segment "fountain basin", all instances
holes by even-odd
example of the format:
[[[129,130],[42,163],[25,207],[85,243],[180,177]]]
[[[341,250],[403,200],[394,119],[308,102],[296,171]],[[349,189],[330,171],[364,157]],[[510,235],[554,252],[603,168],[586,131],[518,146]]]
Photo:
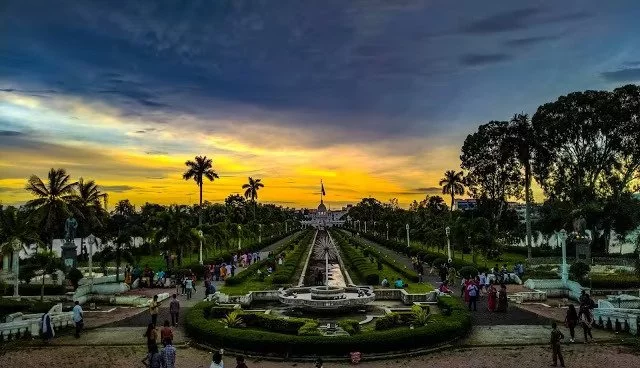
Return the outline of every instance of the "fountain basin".
[[[310,310],[336,310],[353,309],[361,307],[374,301],[375,295],[373,288],[368,286],[336,287],[316,286],[318,287],[299,287],[279,290],[278,300],[284,304],[292,307]]]

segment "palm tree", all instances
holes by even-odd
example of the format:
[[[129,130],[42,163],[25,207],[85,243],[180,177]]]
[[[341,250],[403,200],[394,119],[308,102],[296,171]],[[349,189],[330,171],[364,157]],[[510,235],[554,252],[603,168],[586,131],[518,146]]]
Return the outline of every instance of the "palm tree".
[[[80,224],[80,228],[82,232],[81,241],[81,253],[84,249],[84,238],[90,234],[95,227],[102,227],[108,214],[106,208],[108,195],[100,191],[94,180],[85,181],[82,177],[78,180],[77,189],[77,194],[73,200],[73,203],[81,215],[83,220]]]
[[[34,213],[38,218],[40,227],[48,237],[48,244],[50,250],[52,246],[51,240],[55,237],[56,230],[60,228],[66,216],[77,211],[72,203],[75,197],[76,182],[71,182],[70,178],[65,169],[52,169],[49,171],[46,185],[37,175],[33,175],[27,180],[26,190],[39,198],[27,201],[26,208],[35,209]]]
[[[258,194],[258,190],[264,187],[264,183],[261,183],[261,179],[253,179],[252,177],[248,177],[248,183],[243,185],[241,189],[245,189],[244,195],[246,199],[250,199],[254,205],[253,213],[254,211],[254,222],[256,218],[256,211]]]
[[[444,177],[439,181],[439,184],[442,188],[442,194],[449,194],[451,198],[450,219],[452,214],[454,205],[455,195],[463,195],[465,192],[465,181],[464,176],[462,171],[456,172],[453,170],[449,170],[444,173]]]
[[[531,159],[532,145],[534,141],[532,137],[532,129],[531,122],[527,114],[515,114],[511,121],[509,145],[515,149],[517,157],[524,168],[525,200],[526,204],[525,209],[526,235],[528,259],[532,258],[532,234],[530,213],[531,209]]]
[[[202,195],[203,181],[206,177],[209,181],[213,181],[219,178],[218,174],[214,171],[212,159],[210,159],[205,156],[196,156],[194,161],[189,160],[184,163],[188,168],[183,175],[183,180],[189,180],[193,179],[199,187],[199,202],[200,208],[202,205]]]
[[[14,296],[18,296],[19,271],[18,266],[19,258],[19,251],[23,249],[27,246],[34,243],[40,244],[40,240],[37,229],[31,218],[25,210],[21,210],[11,206],[4,208],[0,205],[0,253],[13,253],[14,261],[14,271],[15,275],[14,284]]]

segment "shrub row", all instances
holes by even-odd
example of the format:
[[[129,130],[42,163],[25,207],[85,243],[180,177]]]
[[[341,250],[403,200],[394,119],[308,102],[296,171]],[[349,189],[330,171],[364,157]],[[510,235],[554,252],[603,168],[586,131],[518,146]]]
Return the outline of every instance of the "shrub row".
[[[380,282],[379,272],[376,266],[371,262],[359,251],[350,243],[350,239],[343,238],[343,235],[338,232],[332,232],[332,236],[335,240],[344,257],[349,269],[355,271],[355,273],[361,281],[369,285],[378,285]]]
[[[360,248],[363,249],[363,254],[366,255],[367,253],[378,261],[386,265],[397,272],[404,276],[408,280],[412,282],[418,282],[418,276],[416,272],[412,269],[406,268],[402,263],[396,262],[383,255],[378,251],[374,248],[365,243],[359,239],[355,238],[350,238],[349,241],[353,244],[357,243]]]
[[[447,307],[449,316],[441,315],[432,316],[432,323],[411,329],[405,327],[379,331],[365,332],[349,336],[337,336],[333,337],[292,335],[277,333],[270,331],[226,328],[218,321],[205,318],[204,311],[211,308],[214,303],[206,302],[198,303],[187,312],[186,321],[186,332],[194,339],[214,346],[237,351],[244,354],[254,354],[284,356],[288,357],[295,356],[340,356],[347,357],[349,352],[356,351],[364,353],[379,353],[391,351],[408,351],[420,348],[421,349],[440,344],[465,335],[471,327],[471,318],[468,311],[452,298],[440,298],[448,301],[440,302]]]
[[[291,318],[287,319],[260,313],[262,314],[250,313],[242,313],[241,318],[247,327],[252,327],[289,335],[297,335],[299,331],[308,321],[307,319],[297,318]]]
[[[590,274],[590,281],[583,282],[584,286],[589,286],[593,289],[635,289],[640,288],[640,279],[636,275],[630,274],[614,274],[610,275]]]
[[[386,240],[388,239],[368,233],[364,233],[360,236],[377,243],[387,248],[406,255],[410,257],[416,256],[424,262],[432,264],[438,259],[446,261],[446,258],[440,253],[426,250],[422,247],[413,244],[408,248],[405,243],[398,242],[392,239]],[[464,267],[472,267],[484,272],[488,271],[488,267],[464,260],[458,259],[453,259],[452,261],[454,269],[459,270]]]
[[[287,255],[283,264],[278,267],[272,278],[272,284],[286,284],[291,282],[297,271],[300,267],[308,252],[312,242],[313,232],[308,232],[298,243],[294,250]]]
[[[254,276],[259,269],[267,267],[269,263],[273,263],[275,261],[272,259],[265,259],[258,262],[254,263],[242,272],[235,275],[235,276],[226,278],[225,283],[228,286],[237,285],[249,279]],[[292,239],[286,242],[273,252],[274,254],[278,254],[284,251],[289,248],[295,248],[302,240],[309,237],[310,229],[302,232],[297,235]]]
[[[19,286],[19,294],[22,296],[37,296],[41,295],[41,289],[42,285],[37,283],[31,284],[22,284],[22,282]],[[65,294],[66,290],[65,285],[44,284],[44,295],[60,295]],[[4,291],[4,296],[9,296],[13,295],[13,285],[8,285]]]
[[[394,313],[389,313],[382,317],[376,319],[375,326],[375,330],[386,330],[398,327],[404,326],[408,326],[412,323],[413,319],[413,314],[409,312],[405,312],[401,313],[393,312]]]

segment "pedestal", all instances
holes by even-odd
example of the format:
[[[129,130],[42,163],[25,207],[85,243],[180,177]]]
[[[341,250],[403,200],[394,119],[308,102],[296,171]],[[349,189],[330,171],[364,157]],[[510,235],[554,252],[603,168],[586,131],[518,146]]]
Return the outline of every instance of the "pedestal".
[[[65,242],[62,247],[62,259],[67,269],[73,268],[77,267],[77,248],[74,242]]]
[[[590,239],[576,239],[572,241],[574,242],[576,249],[576,261],[580,261],[589,265],[591,264],[591,243]]]

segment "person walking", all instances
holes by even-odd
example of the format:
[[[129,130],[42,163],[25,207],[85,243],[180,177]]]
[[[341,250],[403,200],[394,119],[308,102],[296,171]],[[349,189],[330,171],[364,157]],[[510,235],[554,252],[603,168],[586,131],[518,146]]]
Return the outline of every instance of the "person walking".
[[[488,291],[488,309],[491,313],[496,311],[497,297],[497,290],[494,285],[493,280],[489,282]]]
[[[552,325],[551,337],[552,355],[553,362],[552,366],[557,366],[558,359],[560,362],[560,366],[565,367],[563,356],[561,350],[561,340],[564,339],[564,335],[558,330],[556,322],[553,322]]]
[[[41,318],[41,323],[40,332],[44,342],[49,343],[54,336],[55,336],[55,332],[53,326],[51,322],[51,315],[47,312],[46,311]]]
[[[591,312],[588,306],[584,305],[580,307],[579,316],[580,314],[580,319],[579,319],[583,329],[584,339],[584,344],[588,343],[589,339],[594,340],[591,332],[593,320]]]
[[[565,319],[565,326],[569,329],[571,338],[570,339],[571,343],[575,342],[575,327],[577,326],[578,322],[578,316],[574,305],[570,303]]]
[[[84,325],[83,320],[83,312],[82,308],[79,303],[79,301],[75,301],[74,306],[72,310],[73,315],[72,317],[75,324],[75,337],[78,338],[80,337],[80,333],[82,330]]]
[[[473,311],[477,311],[477,301],[478,289],[477,285],[473,282],[469,282],[467,287],[468,301],[468,305],[469,311],[471,311],[473,305]]]
[[[176,348],[172,344],[172,339],[168,339],[163,341],[164,348],[160,351],[160,355],[162,363],[162,368],[175,368],[176,358]]]
[[[193,285],[193,281],[191,277],[187,277],[185,281],[185,287],[187,296],[187,300],[190,300],[192,296]]]
[[[171,317],[171,324],[175,327],[177,326],[179,317],[180,304],[178,300],[177,299],[177,295],[173,293],[172,299],[169,306],[169,310]]]
[[[159,309],[158,296],[159,295],[154,295],[152,300],[149,305],[149,310],[151,318],[151,322],[154,326],[157,325],[157,318]]]
[[[173,340],[173,332],[170,326],[169,320],[165,320],[164,322],[164,326],[160,331],[160,340],[164,345],[165,340]]]
[[[152,353],[153,351],[158,352],[157,341],[157,330],[154,324],[150,322],[145,333],[142,337],[146,337],[147,341],[148,353]]]
[[[160,353],[159,353],[157,345],[153,345],[155,346],[151,347],[148,353],[142,361],[142,362],[145,367],[152,368],[162,368],[162,359]]]

